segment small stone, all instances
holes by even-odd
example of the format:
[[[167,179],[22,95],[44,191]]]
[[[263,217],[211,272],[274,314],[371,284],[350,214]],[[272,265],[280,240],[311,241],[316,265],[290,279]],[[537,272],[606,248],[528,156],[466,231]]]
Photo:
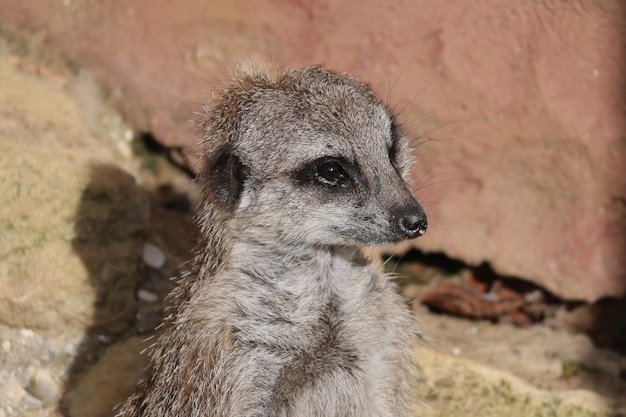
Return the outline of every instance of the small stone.
[[[137,298],[143,301],[151,303],[154,303],[159,301],[159,299],[158,295],[154,293],[144,289],[139,289],[137,292]]]
[[[162,251],[156,246],[150,243],[145,243],[143,247],[143,259],[144,263],[150,267],[158,269],[164,266],[166,261],[166,258]]]
[[[111,339],[109,335],[103,334],[101,334],[97,336],[97,340],[101,343],[110,343],[111,341]]]
[[[125,129],[123,133],[123,138],[128,142],[132,142],[134,135],[133,131],[130,129]]]
[[[12,347],[11,341],[7,340],[4,340],[2,343],[2,347],[6,352],[10,352]]]
[[[117,148],[124,158],[128,159],[132,158],[133,154],[132,148],[131,147],[129,143],[125,141],[120,141],[116,143],[117,147]]]
[[[34,332],[32,330],[23,328],[25,329],[20,329],[20,335],[24,338],[29,338],[33,336],[34,336]]]
[[[57,401],[60,397],[60,390],[58,385],[56,382],[46,370],[37,367],[34,371],[30,381],[26,389],[31,395],[40,400],[41,400],[44,405],[50,404]]]

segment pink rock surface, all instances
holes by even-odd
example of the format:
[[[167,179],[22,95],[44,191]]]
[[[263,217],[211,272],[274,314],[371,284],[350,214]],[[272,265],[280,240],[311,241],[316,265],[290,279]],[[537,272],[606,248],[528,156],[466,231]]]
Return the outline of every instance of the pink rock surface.
[[[46,43],[63,51],[68,57],[94,72],[134,124],[169,144],[192,145],[194,124],[188,122],[229,68],[242,59],[264,60],[295,67],[315,63],[359,75],[400,111],[416,144],[415,193],[423,200],[431,222],[430,232],[415,245],[427,251],[441,251],[472,263],[490,262],[499,273],[530,279],[565,298],[595,300],[603,296],[621,296],[626,290],[626,4],[621,0],[606,0],[503,2],[495,0],[402,1],[371,0],[334,2],[330,0],[270,0],[221,2],[217,0],[155,1],[78,1],[0,0],[0,22],[13,28],[44,32]]]

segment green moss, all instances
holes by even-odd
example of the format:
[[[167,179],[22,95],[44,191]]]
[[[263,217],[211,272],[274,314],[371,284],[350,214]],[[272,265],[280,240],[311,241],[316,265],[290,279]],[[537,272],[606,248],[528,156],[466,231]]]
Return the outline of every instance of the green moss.
[[[562,365],[562,375],[565,379],[566,378],[572,377],[578,375],[582,370],[583,372],[583,365],[577,362],[564,362]]]
[[[31,47],[29,43],[23,38],[15,36],[2,25],[0,25],[0,41],[8,46],[12,53],[22,57],[29,55],[31,51]]]
[[[451,377],[447,377],[447,378],[440,379],[435,382],[435,386],[438,388],[450,388],[455,386],[454,381]]]
[[[439,361],[423,365],[426,374],[430,375],[429,390],[421,398],[426,405],[422,411],[422,417],[442,417],[446,416],[465,417],[499,417],[503,416],[514,417],[618,417],[616,413],[602,413],[563,403],[560,398],[542,394],[536,396],[532,390],[528,391],[519,387],[506,378],[494,379],[487,377],[472,370],[459,365],[458,360],[443,363]]]

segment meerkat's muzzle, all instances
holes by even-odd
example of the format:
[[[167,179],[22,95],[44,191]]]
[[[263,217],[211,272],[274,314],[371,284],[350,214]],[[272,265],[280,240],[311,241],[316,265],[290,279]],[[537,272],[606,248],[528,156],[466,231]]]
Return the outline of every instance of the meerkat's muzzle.
[[[404,239],[410,240],[418,237],[422,235],[426,232],[428,225],[427,218],[422,208],[417,204],[406,206],[397,210],[392,213],[393,224],[395,227],[395,232]]]

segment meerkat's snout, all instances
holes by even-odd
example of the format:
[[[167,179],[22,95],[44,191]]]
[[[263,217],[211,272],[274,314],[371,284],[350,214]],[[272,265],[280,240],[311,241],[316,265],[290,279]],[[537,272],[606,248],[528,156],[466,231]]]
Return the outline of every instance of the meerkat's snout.
[[[428,225],[427,217],[422,207],[410,190],[407,182],[405,176],[395,170],[388,170],[386,175],[382,174],[383,178],[377,178],[376,180],[381,182],[380,191],[376,194],[375,189],[372,199],[373,203],[373,208],[369,208],[370,211],[380,210],[387,213],[379,223],[382,227],[378,231],[384,237],[377,243],[384,244],[395,243],[404,240],[410,240],[421,236],[426,232]],[[385,228],[388,230],[385,234]]]
[[[396,215],[398,231],[405,239],[414,239],[424,234],[427,229],[427,219],[422,207],[416,204],[415,205],[406,207],[399,211]]]

